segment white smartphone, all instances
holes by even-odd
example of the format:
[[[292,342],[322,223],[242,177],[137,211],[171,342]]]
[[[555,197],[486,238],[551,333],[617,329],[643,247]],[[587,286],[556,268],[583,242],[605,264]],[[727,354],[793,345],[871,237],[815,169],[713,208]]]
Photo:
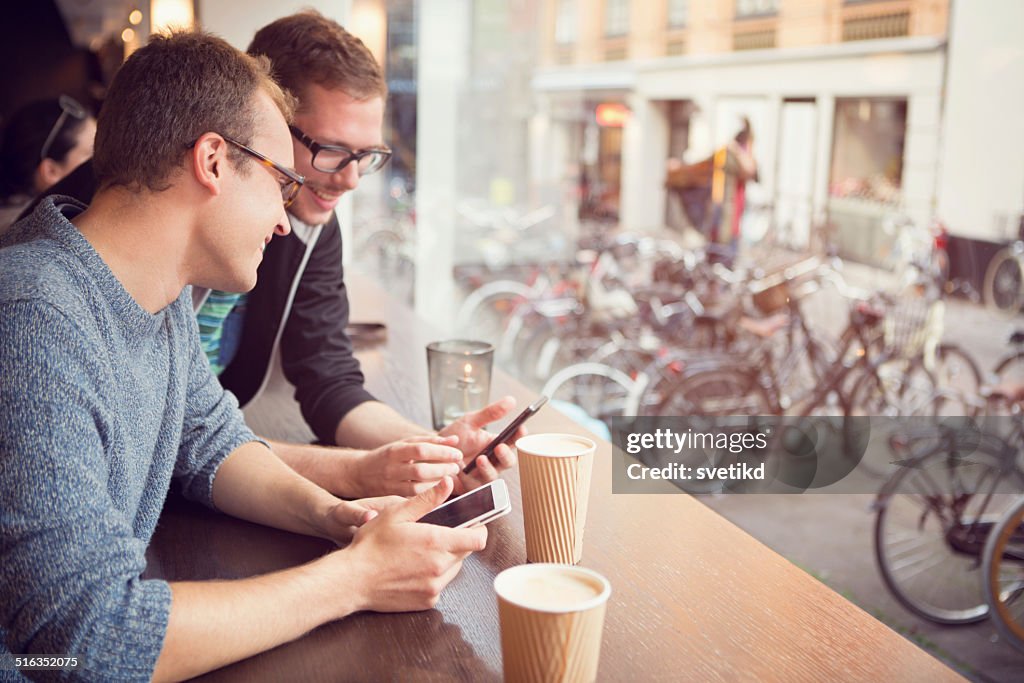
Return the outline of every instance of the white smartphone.
[[[509,513],[511,509],[509,493],[505,481],[498,479],[458,497],[445,502],[418,520],[418,522],[427,523],[454,528],[461,528],[485,524]]]

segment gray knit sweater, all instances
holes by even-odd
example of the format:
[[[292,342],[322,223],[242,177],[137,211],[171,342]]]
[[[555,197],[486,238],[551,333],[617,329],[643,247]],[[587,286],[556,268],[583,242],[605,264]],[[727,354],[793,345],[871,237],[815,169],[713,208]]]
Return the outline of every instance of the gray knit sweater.
[[[168,621],[172,593],[166,581],[140,579],[147,549],[173,476],[187,497],[212,506],[212,485],[218,466],[236,447],[255,438],[244,423],[234,397],[222,390],[201,350],[188,287],[167,307],[153,316],[138,305],[68,218],[85,208],[66,197],[43,200],[37,210],[0,239],[0,315],[0,652],[77,655],[82,665],[76,674],[88,680],[148,680],[160,652]],[[25,675],[56,678],[60,673],[36,671]],[[4,680],[15,674],[0,670]]]

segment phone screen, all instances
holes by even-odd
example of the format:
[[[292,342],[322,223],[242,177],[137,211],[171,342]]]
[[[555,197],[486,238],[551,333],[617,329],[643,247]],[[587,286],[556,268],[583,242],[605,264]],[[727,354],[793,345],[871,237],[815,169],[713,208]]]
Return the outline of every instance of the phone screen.
[[[490,486],[484,486],[440,506],[418,520],[420,522],[455,528],[469,521],[480,517],[494,510],[494,497]]]

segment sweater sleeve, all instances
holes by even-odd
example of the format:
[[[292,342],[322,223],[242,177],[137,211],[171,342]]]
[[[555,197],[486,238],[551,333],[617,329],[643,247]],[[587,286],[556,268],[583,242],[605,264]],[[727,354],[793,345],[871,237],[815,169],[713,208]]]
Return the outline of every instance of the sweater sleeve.
[[[174,474],[181,486],[185,497],[214,508],[212,492],[217,469],[233,451],[247,442],[260,441],[247,426],[235,396],[224,389],[210,368],[208,360],[201,347],[196,319],[191,313],[191,293],[187,287],[179,301],[179,315],[187,343],[189,362],[189,389],[187,393],[181,439]]]
[[[0,528],[0,627],[6,648],[13,652],[79,656],[81,666],[74,674],[87,680],[149,680],[161,650],[170,612],[171,592],[167,582],[139,578],[145,566],[145,542],[134,536],[131,521],[110,494],[110,466],[104,454],[103,401],[87,370],[98,352],[72,322],[46,304],[19,302],[0,305]],[[52,680],[67,676],[70,672],[32,671],[31,676]]]
[[[342,418],[357,405],[375,398],[363,388],[364,379],[359,362],[354,356],[352,343],[344,331],[349,319],[349,304],[343,275],[341,234],[337,219],[333,217],[323,228],[299,283],[283,333],[281,345],[282,368],[286,377],[296,388],[296,398],[300,405],[303,416],[321,442],[333,445],[337,427]]]

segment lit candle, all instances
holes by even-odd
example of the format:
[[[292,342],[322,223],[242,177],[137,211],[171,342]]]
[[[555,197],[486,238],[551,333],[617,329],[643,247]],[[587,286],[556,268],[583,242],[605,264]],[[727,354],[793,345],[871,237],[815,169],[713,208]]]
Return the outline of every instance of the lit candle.
[[[472,375],[473,365],[467,362],[463,368],[463,376],[458,381],[458,385],[462,391],[463,405],[463,414],[470,412],[470,396],[471,388],[474,383]]]

